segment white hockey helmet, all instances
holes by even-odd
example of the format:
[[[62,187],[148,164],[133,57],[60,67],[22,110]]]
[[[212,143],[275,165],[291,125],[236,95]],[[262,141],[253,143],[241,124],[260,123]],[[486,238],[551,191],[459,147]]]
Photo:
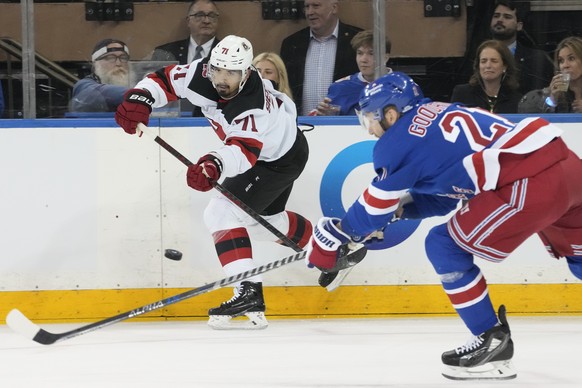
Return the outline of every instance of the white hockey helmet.
[[[229,35],[222,39],[213,49],[209,61],[209,65],[222,69],[233,70],[240,70],[242,73],[241,81],[239,85],[239,89],[242,89],[252,65],[253,55],[253,51],[251,43],[245,38],[233,35]]]

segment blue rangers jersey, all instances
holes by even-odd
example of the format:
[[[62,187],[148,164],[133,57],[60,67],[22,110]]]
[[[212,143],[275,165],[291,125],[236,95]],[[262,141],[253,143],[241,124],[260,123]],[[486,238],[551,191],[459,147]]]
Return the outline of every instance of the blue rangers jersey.
[[[410,195],[414,201],[404,206],[404,218],[424,218],[437,215],[445,215],[456,207],[459,200],[470,199],[481,191],[495,190],[500,171],[499,158],[500,153],[526,154],[535,151],[561,135],[562,130],[540,118],[529,118],[515,124],[501,117],[478,108],[468,108],[453,104],[431,101],[425,98],[416,108],[403,114],[376,143],[373,153],[373,163],[377,176],[348,211],[341,223],[344,231],[352,237],[363,237],[387,225],[403,198]]]
[[[348,76],[340,79],[331,84],[328,90],[327,97],[331,99],[331,103],[340,106],[340,115],[356,115],[355,110],[358,106],[359,102],[360,93],[368,83],[363,78],[360,72]]]

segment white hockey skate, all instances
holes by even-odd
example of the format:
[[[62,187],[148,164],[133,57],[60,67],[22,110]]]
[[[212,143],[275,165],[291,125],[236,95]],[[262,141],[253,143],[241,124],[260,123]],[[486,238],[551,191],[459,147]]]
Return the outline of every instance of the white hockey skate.
[[[505,380],[514,378],[518,375],[514,368],[511,360],[513,356],[514,349],[509,326],[506,317],[506,313],[505,306],[501,305],[498,312],[500,324],[477,336],[473,336],[466,344],[456,349],[442,353],[442,361],[445,366],[442,376],[455,380]]]
[[[231,330],[235,329],[250,330],[263,329],[267,327],[268,323],[264,315],[265,307],[261,283],[256,283],[243,281],[238,289],[235,289],[235,295],[229,300],[223,303],[218,307],[209,309],[209,318],[208,325],[214,329],[219,330]],[[243,320],[232,320],[237,317],[247,317]]]

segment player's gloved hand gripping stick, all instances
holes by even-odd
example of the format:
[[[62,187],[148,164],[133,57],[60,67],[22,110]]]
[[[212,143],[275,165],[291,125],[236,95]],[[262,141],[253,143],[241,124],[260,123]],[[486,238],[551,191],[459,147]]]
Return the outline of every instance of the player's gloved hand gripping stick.
[[[190,169],[188,179],[194,181],[192,183],[198,185],[202,188],[206,188],[209,183],[256,221],[276,236],[286,245],[290,247],[297,252],[302,252],[302,249],[294,242],[267,221],[258,213],[229,191],[216,181],[220,175],[215,173],[223,168],[216,161],[212,159],[211,154],[202,157],[199,161],[196,170]],[[334,264],[323,266],[313,263],[326,274],[326,279],[335,275],[340,271],[353,266],[363,260],[367,250],[365,247],[360,247],[350,255],[352,246],[348,245],[349,236],[340,243],[336,246],[333,255],[335,257],[337,251],[337,259]],[[170,145],[163,139],[156,135],[155,131],[140,122],[137,126],[137,131],[142,132],[150,137],[163,148],[170,153],[187,166],[193,166],[192,162]],[[321,275],[319,282],[322,287],[326,287],[329,284],[322,284]],[[343,236],[347,236],[344,233],[340,232]],[[211,174],[208,173],[210,167]]]
[[[272,233],[286,245],[290,247],[297,252],[302,252],[302,249],[294,242],[268,222],[264,218],[216,181],[219,175],[213,168],[210,174],[208,172],[209,168],[208,163],[217,163],[208,161],[206,157],[202,157],[203,163],[199,161],[200,173],[207,177],[211,185],[245,212],[256,221]],[[194,166],[192,162],[156,134],[154,130],[140,123],[137,127],[138,132],[142,132],[153,139],[157,143],[180,161],[187,166]],[[191,172],[192,179],[200,182],[200,186],[205,188],[204,178],[200,176],[194,177]]]

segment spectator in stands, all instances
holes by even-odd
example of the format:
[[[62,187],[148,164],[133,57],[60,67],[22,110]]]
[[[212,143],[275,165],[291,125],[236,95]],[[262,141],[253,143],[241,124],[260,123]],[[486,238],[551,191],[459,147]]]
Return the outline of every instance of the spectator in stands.
[[[557,46],[555,52],[555,66],[558,71],[551,81],[549,87],[550,96],[548,102],[550,106],[555,107],[555,112],[559,113],[570,112],[582,113],[582,37],[571,36],[564,39]],[[564,78],[563,74],[568,75],[569,81]]]
[[[519,108],[519,113],[582,113],[582,37],[571,36],[564,39],[557,45],[555,52],[555,61],[556,74],[552,79],[547,88],[531,91],[520,101]]]
[[[253,60],[253,64],[260,74],[263,79],[271,80],[277,90],[284,93],[293,99],[292,93],[289,84],[287,70],[280,56],[273,52],[264,52],[257,55]]]
[[[523,31],[524,14],[523,10],[517,1],[501,0],[497,0],[490,24],[492,38],[500,41],[506,45],[513,54],[519,71],[519,82],[521,94],[526,94],[529,90],[544,88],[552,77],[553,71],[551,60],[549,56],[543,51],[526,46],[518,40],[518,32]]]
[[[318,104],[326,95],[329,87],[333,81],[357,72],[358,68],[355,59],[355,53],[350,44],[351,39],[362,29],[341,22],[338,15],[339,9],[338,0],[304,0],[304,10],[308,26],[284,39],[282,43],[280,53],[289,75],[289,81],[299,114],[306,115],[315,110]]]
[[[189,6],[186,19],[188,28],[190,31],[190,35],[187,39],[172,42],[159,46],[155,48],[151,59],[154,61],[177,61],[181,64],[187,64],[196,59],[210,56],[211,51],[219,41],[216,37],[216,32],[218,27],[219,13],[218,9],[214,1],[210,0],[195,0]]]
[[[123,100],[123,95],[129,88],[129,69],[128,62],[130,58],[127,45],[122,41],[115,39],[104,39],[97,43],[93,50],[91,58],[93,66],[91,74],[80,80],[73,86],[72,99],[70,105],[70,112],[115,112],[118,106]]]
[[[151,61],[176,61],[180,64],[188,64],[197,59],[209,57],[212,50],[220,40],[216,36],[219,18],[219,11],[214,1],[210,0],[195,0],[189,4],[186,20],[188,28],[190,32],[190,36],[185,39],[164,44],[155,48],[152,54]],[[183,112],[187,112],[191,111],[193,117],[204,117],[200,108],[193,105],[190,101],[184,99],[180,101],[180,107]]]
[[[479,107],[495,113],[516,113],[521,94],[518,90],[517,69],[512,54],[504,44],[496,40],[489,40],[482,43],[477,50],[477,56],[473,64],[474,71],[468,83],[455,86],[452,93],[451,102],[458,102],[470,107]]]
[[[317,105],[317,115],[355,115],[355,109],[359,107],[360,94],[362,90],[367,84],[375,79],[375,72],[376,66],[374,58],[374,37],[372,29],[358,32],[352,39],[350,44],[356,53],[356,62],[359,69],[359,72],[340,79],[331,84],[328,90],[327,96]],[[389,39],[385,37],[385,52],[384,65],[388,62],[391,49],[391,43]],[[389,73],[393,70],[386,68],[386,73]]]

